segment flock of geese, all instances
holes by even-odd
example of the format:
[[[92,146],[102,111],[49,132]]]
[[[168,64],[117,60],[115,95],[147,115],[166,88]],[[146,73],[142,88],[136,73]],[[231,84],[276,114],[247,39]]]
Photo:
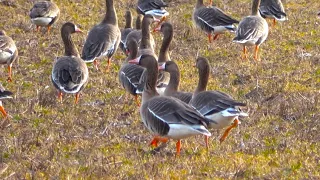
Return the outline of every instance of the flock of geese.
[[[90,29],[80,55],[71,37],[72,33],[82,32],[75,24],[68,22],[61,27],[61,36],[65,48],[64,55],[56,58],[52,70],[51,79],[53,84],[58,91],[58,99],[62,101],[63,93],[75,94],[75,104],[79,101],[80,93],[88,81],[89,73],[86,63],[93,63],[98,70],[100,60],[108,58],[107,71],[110,67],[111,59],[119,47],[127,56],[126,60],[122,65],[119,71],[119,80],[124,89],[134,96],[137,103],[140,107],[140,114],[144,124],[154,135],[151,145],[156,148],[160,142],[165,143],[170,139],[177,140],[176,147],[176,154],[180,155],[181,139],[196,135],[204,135],[206,145],[208,149],[208,138],[211,134],[208,129],[226,129],[219,142],[223,142],[232,128],[236,127],[240,122],[238,117],[244,117],[249,115],[238,108],[247,104],[235,100],[229,95],[220,91],[206,91],[210,70],[208,59],[201,57],[197,57],[196,64],[199,74],[198,86],[193,93],[179,91],[180,75],[179,68],[175,62],[170,60],[169,52],[169,45],[173,38],[173,27],[170,23],[165,21],[169,13],[164,9],[169,6],[161,0],[138,0],[136,8],[138,15],[135,29],[132,25],[132,13],[128,10],[125,15],[126,21],[125,29],[119,30],[117,15],[113,0],[106,0],[106,13],[102,21]],[[220,9],[212,5],[212,0],[206,6],[202,0],[197,0],[192,19],[197,28],[206,33],[210,43],[226,31],[236,32],[236,36],[233,41],[243,46],[243,58],[247,58],[247,46],[255,46],[255,59],[259,60],[258,48],[266,39],[268,35],[268,24],[264,18],[273,18],[274,22],[287,20],[281,0],[253,0],[251,15],[243,18],[240,22],[226,14]],[[36,25],[36,32],[45,27],[49,34],[51,26],[59,19],[60,12],[58,7],[53,1],[36,2],[30,11],[31,22]],[[0,31],[0,64],[8,64],[8,81],[12,82],[12,63],[18,58],[18,51],[14,42],[4,31]],[[164,36],[158,57],[155,53],[155,40],[150,32],[152,23],[156,23],[154,31],[161,32]],[[1,100],[12,97],[12,92],[4,90],[1,85],[0,94],[0,110],[5,118],[7,114],[2,105]],[[140,106],[137,95],[142,95],[142,101]]]

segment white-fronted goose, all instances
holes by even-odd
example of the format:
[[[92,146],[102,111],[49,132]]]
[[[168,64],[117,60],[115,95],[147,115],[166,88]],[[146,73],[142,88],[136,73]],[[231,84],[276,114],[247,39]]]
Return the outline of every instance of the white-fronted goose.
[[[176,98],[186,103],[189,103],[191,99],[193,94],[189,92],[187,92],[177,91],[179,90],[180,78],[180,73],[179,69],[177,65],[174,61],[168,61],[159,66],[159,70],[163,70],[169,73],[170,75],[170,80],[164,92],[164,95],[167,96],[171,96]]]
[[[236,32],[236,37],[232,41],[243,45],[243,58],[247,59],[247,51],[246,46],[251,46],[255,45],[255,52],[254,59],[258,61],[260,60],[260,58],[258,54],[259,50],[259,46],[267,39],[268,33],[268,24],[265,19],[263,19],[258,11],[260,0],[253,0],[252,9],[252,15],[244,18],[241,21]]]
[[[144,86],[144,82],[142,81],[141,77],[144,71],[144,68],[140,66],[133,64],[131,64],[126,61],[127,62],[123,63],[120,69],[118,74],[120,83],[124,89],[135,97],[135,100],[138,106],[140,106],[138,99],[138,94],[141,94],[142,91]],[[129,60],[137,58],[138,52],[138,45],[136,41],[134,40],[129,40],[127,43],[127,47],[128,55],[127,60]]]
[[[235,106],[246,106],[246,104],[233,100],[231,96],[225,93],[218,91],[206,91],[209,76],[210,68],[209,61],[205,58],[201,57],[197,58],[197,59],[196,66],[199,72],[199,83],[189,104],[205,117],[211,119],[216,123],[209,123],[208,126],[209,129],[220,129],[228,127],[220,139],[220,142],[223,142],[228,135],[231,129],[237,126],[239,123],[238,116],[249,116],[245,113]],[[208,139],[206,136],[206,144],[208,148]]]
[[[193,21],[197,28],[198,28],[207,33],[210,44],[212,41],[212,34],[215,34],[213,40],[217,39],[218,35],[225,32],[225,31],[229,31],[233,32],[236,31],[236,27],[232,24],[238,23],[240,22],[236,20],[227,15],[221,10],[215,6],[211,6],[207,7],[203,4],[203,0],[197,0],[196,6],[192,17]]]
[[[142,36],[142,30],[143,24],[142,26],[143,15],[139,14],[138,14],[136,22],[136,29],[129,33],[126,38],[126,41],[128,41],[132,39],[136,41],[137,42],[139,47],[140,47]],[[152,35],[152,34],[149,33],[150,42],[150,46],[152,50],[153,51],[154,51],[156,46],[155,41]],[[147,21],[146,23],[145,21],[145,26],[150,26],[150,24],[148,25]],[[144,28],[147,29],[147,27]]]
[[[7,114],[3,106],[2,101],[2,100],[7,99],[13,98],[12,97],[13,93],[9,91],[5,90],[1,83],[0,84],[0,110],[3,115],[4,118],[8,117],[7,116]]]
[[[157,19],[159,19],[160,20],[156,26],[156,28],[160,26],[161,24],[166,18],[169,14],[164,8],[169,6],[166,3],[161,0],[139,0],[137,4],[137,12],[140,14],[146,15],[147,14],[151,15]]]
[[[125,23],[125,28],[121,30],[121,38],[120,45],[119,45],[121,50],[126,54],[126,49],[125,47],[127,35],[135,29],[133,29],[132,20],[132,15],[130,10],[127,10],[125,14],[125,19],[126,25]]]
[[[173,97],[159,96],[156,90],[157,79],[158,75],[158,64],[156,60],[153,56],[147,55],[143,55],[142,57],[131,60],[128,62],[137,64],[137,63],[146,68],[147,78],[142,96],[142,105],[140,108],[140,113],[142,120],[144,124],[155,136],[150,145],[157,146],[159,141],[163,142],[167,142],[168,138],[172,139],[177,140],[176,146],[177,150],[176,155],[180,154],[181,143],[181,139],[186,138],[190,136],[203,134],[201,135],[211,136],[211,134],[206,128],[208,123],[214,123],[213,121],[209,122],[210,120],[204,117],[189,105]]]
[[[102,22],[91,29],[89,33],[83,48],[82,53],[82,59],[86,62],[93,62],[97,70],[98,68],[98,60],[100,60],[106,56],[108,59],[107,71],[110,68],[111,58],[116,51],[119,45],[121,38],[121,33],[119,29],[116,11],[113,4],[113,0],[106,0],[106,13],[104,18]]]
[[[150,26],[153,22],[157,21],[153,16],[149,15],[145,15],[142,22],[142,26],[141,35],[142,33],[141,42],[139,48],[139,55],[151,55],[155,57],[156,59],[158,58],[156,54],[155,55],[154,50],[151,44],[151,37],[150,30]]]
[[[278,21],[283,21],[287,20],[285,11],[282,3],[281,0],[261,0],[260,7],[259,6],[259,11],[262,17],[264,18],[268,18],[273,19],[273,26],[275,26],[277,20]]]
[[[162,43],[159,54],[158,61],[159,64],[162,64],[168,61],[170,61],[169,51],[169,47],[173,38],[173,27],[170,23],[166,22],[159,26],[159,28],[155,29],[155,31],[159,31],[163,34],[163,38]],[[170,75],[164,71],[160,71],[159,74],[157,88],[157,90],[160,95],[164,95],[164,93],[166,89],[170,79]]]
[[[31,8],[29,16],[30,16],[31,20],[32,23],[36,25],[36,31],[38,32],[40,29],[40,27],[47,27],[47,31],[49,34],[51,26],[58,20],[60,15],[60,11],[58,7],[53,1],[54,0],[46,0],[48,1],[43,1],[35,3],[33,7]]]
[[[18,57],[18,51],[14,41],[13,42],[12,38],[6,35],[5,31],[1,30],[0,33],[0,64],[7,64],[8,66],[8,77],[7,81],[11,82],[12,80],[12,64]]]
[[[61,36],[65,47],[65,51],[64,56],[57,58],[53,66],[51,78],[53,85],[59,90],[58,97],[62,103],[62,92],[75,94],[75,103],[78,103],[79,95],[80,97],[80,92],[88,81],[88,69],[86,63],[81,59],[78,51],[71,38],[71,33],[82,32],[75,24],[68,22],[62,26],[61,31]]]

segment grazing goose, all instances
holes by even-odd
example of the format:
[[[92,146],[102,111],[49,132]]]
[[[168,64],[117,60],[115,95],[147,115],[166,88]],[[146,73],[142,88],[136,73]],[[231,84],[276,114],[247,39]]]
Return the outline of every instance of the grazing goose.
[[[98,71],[98,61],[107,56],[108,60],[107,70],[109,70],[110,65],[111,61],[111,58],[116,51],[119,45],[121,38],[121,33],[118,27],[118,23],[116,11],[113,4],[113,0],[106,0],[106,13],[104,18],[102,22],[91,29],[89,33],[83,48],[82,53],[82,59],[86,62],[93,62]]]
[[[78,103],[79,95],[80,97],[80,92],[88,81],[88,69],[84,61],[80,57],[79,53],[71,38],[71,33],[82,32],[77,26],[72,23],[68,22],[61,27],[61,36],[64,43],[65,49],[64,56],[57,58],[53,66],[51,79],[54,86],[59,90],[58,97],[62,103],[62,92],[67,93],[75,93],[75,103]]]
[[[140,106],[138,99],[138,94],[141,94],[144,85],[142,80],[141,77],[144,71],[144,68],[140,66],[133,64],[131,64],[126,61],[121,67],[118,74],[120,83],[124,89],[135,97],[135,100],[138,106]],[[134,40],[129,40],[127,43],[127,47],[128,55],[127,60],[129,60],[137,58],[138,50],[138,45],[136,41]]]
[[[255,45],[255,52],[254,59],[260,62],[260,58],[258,54],[259,50],[259,46],[267,39],[268,33],[268,24],[265,19],[262,18],[258,12],[259,4],[260,4],[260,0],[253,0],[252,9],[252,15],[244,18],[241,21],[236,32],[236,37],[232,41],[243,45],[243,58],[247,59],[247,51],[246,46],[251,46]]]
[[[156,26],[156,28],[160,26],[161,24],[166,18],[169,14],[165,9],[162,9],[169,6],[162,0],[139,0],[137,6],[137,10],[138,14],[142,14],[144,15],[148,14],[160,20]]]
[[[40,29],[40,27],[47,27],[47,31],[49,34],[51,26],[58,20],[60,15],[60,11],[58,7],[53,1],[54,0],[45,0],[47,1],[43,1],[35,3],[31,10],[29,15],[31,19],[31,22],[36,25],[36,31],[38,32]]]
[[[229,31],[233,32],[236,31],[236,27],[232,24],[238,23],[240,22],[232,18],[227,15],[221,10],[215,6],[211,6],[207,7],[203,4],[203,0],[197,0],[197,3],[192,17],[193,21],[197,28],[201,29],[201,30],[206,32],[208,36],[209,42],[210,44],[212,41],[212,34],[215,34],[213,40],[217,39],[218,35],[225,32],[225,31]]]
[[[146,29],[145,30],[144,33],[145,35],[143,36],[146,36],[147,30],[147,26],[150,26],[149,22],[145,22],[145,25],[142,25],[142,22],[143,16],[139,14],[137,17],[136,24],[136,29],[129,33],[126,38],[126,42],[132,39],[138,42],[138,46],[140,47],[141,41],[143,35],[142,34],[142,28]],[[152,35],[149,32],[150,44],[152,51],[154,51],[156,46],[155,41]]]
[[[193,94],[188,92],[184,92],[178,91],[180,82],[180,73],[179,69],[177,65],[174,61],[168,61],[159,66],[159,70],[163,70],[169,73],[170,75],[170,80],[164,92],[164,95],[167,96],[171,96],[176,98],[186,103],[189,103],[191,99]]]
[[[7,81],[11,82],[12,80],[12,64],[18,57],[18,51],[14,41],[13,42],[12,38],[6,35],[5,31],[1,30],[0,33],[0,64],[7,64],[8,66],[8,77]]]
[[[282,3],[281,0],[261,0],[260,6],[259,9],[260,15],[264,18],[269,18],[273,19],[273,25],[274,27],[276,23],[276,19],[278,21],[283,21],[287,20],[285,11]]]
[[[142,120],[144,124],[155,136],[151,143],[151,145],[156,147],[159,141],[163,142],[167,142],[169,138],[177,140],[176,147],[176,155],[180,154],[181,143],[181,139],[189,137],[195,135],[201,135],[211,136],[211,134],[206,128],[208,123],[214,123],[214,122],[204,117],[189,105],[173,97],[159,96],[156,90],[156,86],[158,73],[158,64],[156,60],[153,56],[148,55],[144,55],[140,57],[129,61],[131,63],[138,64],[146,68],[146,76],[147,78],[142,96],[142,105],[140,108],[140,113]]]
[[[133,29],[132,20],[132,15],[130,10],[127,10],[125,14],[125,18],[126,22],[125,28],[121,30],[121,38],[120,45],[119,45],[121,50],[126,54],[126,49],[125,47],[127,35],[135,29]]]
[[[206,91],[209,75],[210,70],[210,66],[208,60],[204,58],[200,57],[197,59],[196,66],[199,71],[199,83],[189,104],[205,117],[211,119],[216,123],[209,123],[208,126],[209,129],[220,129],[228,127],[220,139],[220,143],[224,141],[228,135],[231,129],[235,127],[240,123],[238,119],[239,116],[249,116],[245,113],[235,106],[246,106],[246,104],[233,100],[231,96],[225,93],[218,91]],[[208,148],[208,137],[206,137],[206,144]]]
[[[5,119],[7,116],[7,114],[3,106],[2,101],[2,100],[7,99],[13,98],[12,97],[13,93],[9,91],[5,90],[1,83],[0,84],[0,110],[4,117]]]

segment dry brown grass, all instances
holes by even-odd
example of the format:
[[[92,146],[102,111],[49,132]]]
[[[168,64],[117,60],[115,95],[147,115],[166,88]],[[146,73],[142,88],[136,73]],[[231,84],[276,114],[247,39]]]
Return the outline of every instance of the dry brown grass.
[[[315,17],[320,5],[317,0],[297,0],[287,1],[286,5],[289,21],[279,24],[271,31],[268,39],[261,47],[262,62],[256,63],[251,56],[249,61],[240,60],[241,47],[231,42],[234,35],[227,33],[210,45],[204,34],[192,27],[191,16],[195,1],[185,0],[170,1],[170,22],[174,25],[175,33],[171,56],[172,60],[177,61],[182,72],[182,90],[193,91],[197,77],[197,71],[192,67],[197,51],[210,60],[212,67],[212,75],[208,89],[216,89],[225,91],[237,99],[247,102],[250,117],[242,120],[240,127],[233,131],[223,144],[217,143],[222,131],[212,131],[214,137],[210,139],[210,151],[206,153],[202,137],[190,138],[184,141],[181,157],[174,158],[175,149],[173,143],[159,153],[152,153],[148,145],[151,135],[144,127],[132,97],[127,96],[117,81],[117,72],[124,57],[118,50],[113,62],[113,70],[108,73],[95,71],[90,64],[90,80],[81,97],[79,106],[73,105],[73,96],[69,95],[65,96],[63,104],[57,103],[55,91],[50,81],[50,76],[53,59],[64,53],[59,29],[64,22],[71,21],[81,25],[82,29],[88,30],[101,19],[104,13],[104,0],[57,0],[62,16],[49,36],[43,32],[38,34],[33,32],[28,16],[33,0],[8,0],[0,2],[0,29],[4,29],[13,37],[19,49],[20,59],[13,66],[14,70],[13,83],[3,83],[4,87],[15,92],[14,99],[3,103],[11,116],[10,123],[0,128],[0,179],[171,179],[230,179],[234,178],[247,179],[320,179],[319,93],[320,83],[320,35],[319,26],[320,20]],[[228,1],[218,0],[217,5],[238,19],[250,13],[250,0]],[[124,25],[123,15],[126,7],[132,7],[134,2],[116,1],[120,27]],[[72,36],[81,51],[86,33]],[[2,83],[6,79],[4,67],[0,69]],[[13,3],[14,6],[6,6],[3,2]],[[158,42],[161,36],[155,35]],[[309,52],[312,56],[304,56]]]

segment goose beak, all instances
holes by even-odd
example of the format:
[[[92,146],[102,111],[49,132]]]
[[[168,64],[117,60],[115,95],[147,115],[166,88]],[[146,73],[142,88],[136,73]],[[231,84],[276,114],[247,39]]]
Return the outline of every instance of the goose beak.
[[[139,64],[141,57],[141,56],[134,59],[127,61],[131,64]]]
[[[75,32],[79,33],[83,33],[83,32],[79,27],[75,26]]]
[[[130,52],[127,48],[125,53],[127,54],[125,55],[128,55],[130,54]]]
[[[153,31],[154,32],[160,32],[161,28],[161,26],[156,27]]]
[[[165,70],[165,67],[166,63],[164,63],[158,66],[158,70]]]

